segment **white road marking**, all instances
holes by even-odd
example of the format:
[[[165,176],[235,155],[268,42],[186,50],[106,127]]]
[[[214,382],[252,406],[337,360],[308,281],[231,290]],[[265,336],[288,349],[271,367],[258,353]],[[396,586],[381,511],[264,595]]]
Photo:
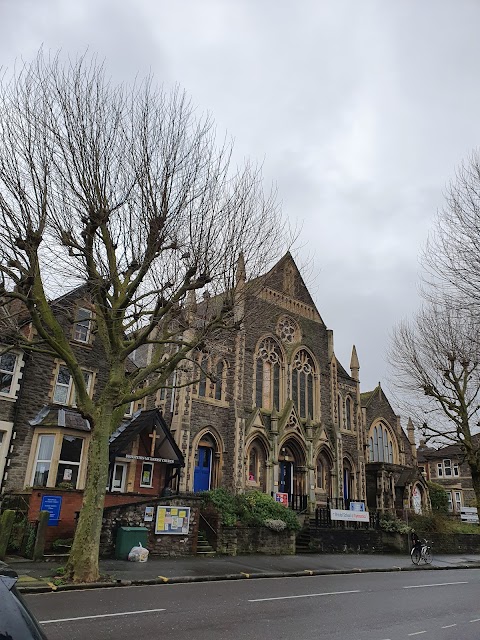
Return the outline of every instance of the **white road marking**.
[[[457,626],[457,623],[453,623],[455,624],[452,624],[440,627],[443,629],[445,629]]]
[[[426,630],[422,630],[424,631],[420,631],[408,634],[408,636],[414,636],[426,633]]]
[[[476,619],[470,620],[470,623],[479,622],[480,622],[480,618]]]
[[[418,585],[404,586],[403,589],[423,588],[428,587],[446,586],[453,585],[464,584],[468,584],[468,582],[466,581],[459,581],[457,582],[437,583]]]
[[[329,592],[321,593],[307,594],[286,596],[280,597],[271,597],[267,598],[255,599],[248,600],[248,602],[260,602],[269,601],[290,599],[303,598],[323,596],[334,595],[338,595],[356,593],[360,593],[360,590],[349,590],[347,591]]]
[[[58,623],[81,620],[101,618],[121,616],[135,615],[147,613],[160,612],[165,611],[165,609],[153,609],[149,610],[144,610],[124,612],[93,615],[60,619],[56,619],[40,621],[40,624],[45,624]]]

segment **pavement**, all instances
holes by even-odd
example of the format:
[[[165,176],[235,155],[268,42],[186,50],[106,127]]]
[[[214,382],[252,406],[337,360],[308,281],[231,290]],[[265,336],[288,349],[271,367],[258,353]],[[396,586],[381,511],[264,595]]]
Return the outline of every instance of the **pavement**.
[[[170,583],[195,582],[300,576],[368,572],[385,572],[418,570],[407,555],[330,554],[306,554],[302,555],[276,556],[256,555],[202,557],[151,558],[145,563],[132,562],[110,559],[100,561],[101,582],[88,586],[91,588],[99,587]],[[62,584],[62,580],[58,573],[60,563],[48,562],[33,562],[9,556],[6,561],[19,575],[18,587],[22,592],[63,591],[87,586]],[[437,555],[428,570],[480,568],[480,555]]]

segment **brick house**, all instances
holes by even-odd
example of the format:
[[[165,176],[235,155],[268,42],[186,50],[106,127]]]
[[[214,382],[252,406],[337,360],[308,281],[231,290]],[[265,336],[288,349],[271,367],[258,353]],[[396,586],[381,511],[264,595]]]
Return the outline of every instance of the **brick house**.
[[[69,371],[61,361],[45,353],[24,353],[14,350],[0,356],[2,387],[0,391],[0,477],[3,500],[15,500],[15,504],[20,505],[19,496],[29,505],[29,519],[36,519],[44,495],[61,496],[62,504],[59,525],[48,533],[53,537],[72,535],[76,513],[80,510],[86,477],[87,457],[91,434],[90,426],[75,407],[75,389]],[[106,506],[161,495],[167,486],[178,484],[178,469],[183,463],[182,457],[160,412],[152,406],[148,411],[146,398],[130,408],[125,419],[111,438],[109,484],[107,490]],[[91,330],[92,307],[83,287],[52,302],[52,307],[66,334],[71,337],[71,343],[84,374],[91,397],[101,392],[107,370],[103,348]],[[127,367],[135,367],[134,362],[128,362]]]
[[[417,452],[418,467],[426,479],[442,486],[447,493],[449,502],[449,511],[454,514],[459,514],[462,507],[473,507],[477,505],[473,488],[470,469],[465,458],[465,454],[460,445],[453,444],[437,449],[426,446],[425,440],[421,440]]]

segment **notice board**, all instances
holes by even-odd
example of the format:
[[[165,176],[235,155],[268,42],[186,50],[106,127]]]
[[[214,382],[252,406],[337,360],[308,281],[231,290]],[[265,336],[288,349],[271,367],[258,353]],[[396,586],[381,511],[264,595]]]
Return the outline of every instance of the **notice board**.
[[[185,535],[189,533],[190,511],[190,507],[176,506],[158,506],[157,509],[155,524],[155,534]]]

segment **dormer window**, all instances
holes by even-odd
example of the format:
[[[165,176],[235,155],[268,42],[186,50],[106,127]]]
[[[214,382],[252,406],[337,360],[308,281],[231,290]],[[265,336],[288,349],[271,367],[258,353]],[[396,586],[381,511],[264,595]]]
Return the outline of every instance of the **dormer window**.
[[[90,340],[91,329],[92,311],[88,309],[84,308],[78,308],[76,311],[74,328],[73,333],[73,339],[78,342],[88,344]]]

